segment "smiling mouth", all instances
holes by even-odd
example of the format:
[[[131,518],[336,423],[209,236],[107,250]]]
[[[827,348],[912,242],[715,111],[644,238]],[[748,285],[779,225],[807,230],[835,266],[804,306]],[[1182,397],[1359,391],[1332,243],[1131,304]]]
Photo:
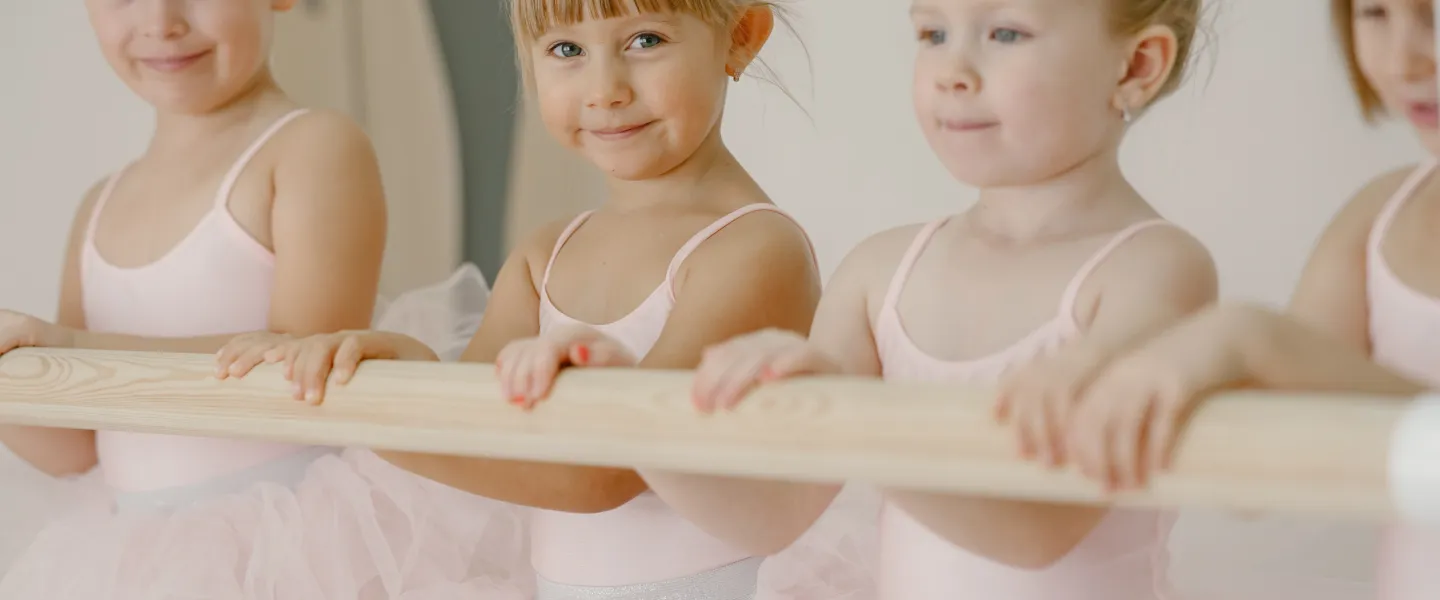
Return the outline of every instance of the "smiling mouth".
[[[998,126],[998,122],[992,121],[970,120],[945,120],[943,119],[938,122],[939,128],[945,131],[958,132],[972,132],[990,129]]]
[[[592,130],[588,131],[591,135],[605,141],[617,141],[626,139],[632,137],[649,128],[654,122],[643,123],[643,124],[604,129]]]
[[[168,73],[179,72],[191,66],[209,54],[209,50],[187,55],[153,58],[143,58],[138,60],[149,68],[156,71]]]

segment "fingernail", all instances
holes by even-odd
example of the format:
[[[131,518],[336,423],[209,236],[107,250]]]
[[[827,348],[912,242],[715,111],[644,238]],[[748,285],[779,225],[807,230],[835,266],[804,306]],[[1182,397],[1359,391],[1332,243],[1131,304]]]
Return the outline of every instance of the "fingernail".
[[[524,396],[518,395],[512,397],[510,401],[512,405],[519,405],[524,404],[525,400]]]
[[[769,367],[765,367],[760,371],[759,378],[763,381],[768,381],[773,379],[776,377],[775,373],[773,369]]]
[[[587,346],[583,345],[576,345],[575,352],[576,358],[578,363],[583,364],[588,363],[589,359],[589,350]]]
[[[311,402],[318,400],[319,394],[317,390],[310,390],[306,392],[305,397],[306,401]]]

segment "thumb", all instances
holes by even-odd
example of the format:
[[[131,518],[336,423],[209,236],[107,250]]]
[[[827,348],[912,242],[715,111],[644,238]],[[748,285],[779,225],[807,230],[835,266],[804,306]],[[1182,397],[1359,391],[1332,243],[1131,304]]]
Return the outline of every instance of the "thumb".
[[[615,341],[606,339],[599,339],[592,341],[572,344],[569,350],[569,359],[571,363],[578,366],[595,367],[625,367],[634,366],[637,361],[629,351]]]

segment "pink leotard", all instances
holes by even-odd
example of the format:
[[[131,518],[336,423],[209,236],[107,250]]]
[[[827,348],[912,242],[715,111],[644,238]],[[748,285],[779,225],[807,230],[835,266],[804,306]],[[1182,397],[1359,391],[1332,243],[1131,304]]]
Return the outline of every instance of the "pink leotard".
[[[532,524],[534,566],[542,579],[540,600],[555,598],[749,598],[753,593],[760,560],[707,534],[668,507],[657,495],[648,491],[616,510],[592,515],[536,510]],[[663,283],[629,314],[611,323],[591,326],[626,346],[635,356],[643,357],[657,341],[674,305],[674,279],[681,265],[699,245],[739,218],[757,211],[781,212],[771,204],[753,204],[734,211],[694,235],[671,260]],[[547,295],[550,267],[568,240],[588,219],[589,212],[576,218],[559,236],[541,282],[540,327],[542,333],[557,327],[581,323],[558,310]],[[661,590],[643,584],[666,582]],[[583,586],[590,589],[580,592],[565,586]]]
[[[1369,313],[1369,330],[1374,360],[1428,385],[1440,386],[1440,299],[1429,296],[1407,284],[1392,270],[1384,255],[1383,248],[1385,237],[1397,215],[1418,190],[1435,172],[1437,159],[1430,159],[1416,169],[1389,200],[1374,223],[1367,245],[1367,289]],[[1416,526],[1397,526],[1389,528],[1382,544],[1382,553],[1379,563],[1379,597],[1385,600],[1428,600],[1440,593],[1440,570],[1435,569],[1440,557],[1440,532],[1426,530]]]
[[[952,600],[958,598],[984,598],[988,600],[1152,600],[1160,596],[1168,520],[1152,511],[1113,510],[1073,552],[1048,569],[1032,571],[1009,567],[966,551],[937,536],[898,507],[887,503],[881,515],[881,559],[879,583],[881,600]],[[976,360],[954,361],[938,359],[917,347],[905,329],[899,307],[908,277],[934,234],[949,220],[943,219],[924,226],[900,262],[877,317],[874,334],[885,381],[993,383],[1007,370],[1035,359],[1081,333],[1074,314],[1078,294],[1088,275],[1117,247],[1145,228],[1168,225],[1156,219],[1136,224],[1118,233],[1089,259],[1073,277],[1060,300],[1058,315],[1004,350]]]
[[[232,188],[247,165],[272,136],[306,111],[298,110],[277,121],[246,150],[224,178],[210,210],[176,246],[155,262],[135,268],[118,267],[106,260],[94,244],[94,234],[112,192],[125,171],[112,175],[94,206],[82,250],[81,273],[84,312],[87,330],[158,337],[190,337],[265,330],[268,326],[274,255],[240,226],[227,208]],[[97,453],[108,484],[121,491],[132,492],[191,485],[306,451],[300,446],[219,439],[97,431]],[[304,465],[297,465],[292,474],[298,478]]]

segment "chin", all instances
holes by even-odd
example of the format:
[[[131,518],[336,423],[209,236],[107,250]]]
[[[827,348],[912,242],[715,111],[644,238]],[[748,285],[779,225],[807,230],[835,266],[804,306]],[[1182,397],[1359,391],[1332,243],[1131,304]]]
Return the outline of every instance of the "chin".
[[[623,181],[636,181],[657,178],[673,170],[677,165],[668,160],[664,160],[653,157],[611,157],[607,160],[598,160],[591,156],[590,161],[610,176]]]

